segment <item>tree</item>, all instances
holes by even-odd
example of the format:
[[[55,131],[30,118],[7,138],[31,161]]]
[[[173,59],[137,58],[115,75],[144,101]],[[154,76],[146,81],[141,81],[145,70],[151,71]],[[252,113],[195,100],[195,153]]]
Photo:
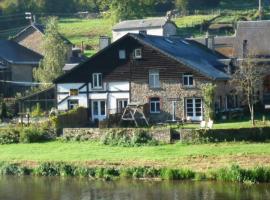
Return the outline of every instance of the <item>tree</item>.
[[[240,67],[236,71],[233,75],[232,80],[232,85],[234,85],[239,93],[243,95],[243,100],[245,100],[248,106],[250,113],[250,117],[252,125],[254,126],[255,124],[254,114],[255,114],[254,106],[258,101],[258,91],[262,83],[263,73],[263,67],[259,66],[258,66],[257,62],[253,59],[255,57],[250,55],[246,58],[245,58]]]
[[[111,0],[110,5],[110,11],[112,18],[114,22],[117,22],[121,20],[133,19],[142,18],[149,14],[152,10],[155,3],[155,0]]]
[[[48,22],[47,23],[45,33],[44,40],[42,45],[44,53],[44,58],[40,63],[39,67],[35,69],[34,70],[34,77],[37,81],[45,83],[50,83],[59,76],[63,73],[62,69],[65,64],[66,59],[67,55],[67,47],[60,35],[58,31],[58,26],[56,18],[49,18]]]
[[[189,0],[175,0],[175,7],[181,11],[184,12],[188,9],[189,4]]]
[[[201,86],[202,90],[203,97],[206,110],[205,115],[206,119],[209,120],[213,120],[215,116],[215,95],[216,85],[215,85],[211,83],[206,83]]]

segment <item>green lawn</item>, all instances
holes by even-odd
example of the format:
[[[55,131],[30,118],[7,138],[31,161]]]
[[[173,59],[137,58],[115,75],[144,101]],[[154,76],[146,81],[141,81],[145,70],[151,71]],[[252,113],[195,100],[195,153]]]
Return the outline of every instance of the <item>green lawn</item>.
[[[88,49],[93,50],[97,50],[98,48],[98,41],[100,35],[106,35],[111,36],[112,21],[109,19],[90,19],[70,18],[62,18],[59,20],[59,24],[60,32],[66,37],[73,43],[79,46],[80,46],[83,41],[84,45],[88,45]],[[91,53],[87,55],[92,55],[93,53],[94,52],[89,52]]]
[[[20,144],[4,145],[0,146],[0,161],[34,161],[32,162],[41,161],[54,161],[93,162],[125,163],[132,163],[136,165],[139,165],[143,163],[157,163],[157,165],[167,165],[165,166],[177,165],[184,162],[189,158],[212,158],[218,158],[218,163],[222,163],[220,159],[228,158],[238,156],[257,156],[255,157],[265,156],[270,160],[270,144],[266,143],[227,143],[211,144],[187,145],[179,143],[170,145],[165,145],[150,147],[116,147],[106,146],[96,142],[84,142],[80,143],[78,142],[64,143],[57,141],[55,142],[37,144]],[[190,164],[195,164],[191,162]]]

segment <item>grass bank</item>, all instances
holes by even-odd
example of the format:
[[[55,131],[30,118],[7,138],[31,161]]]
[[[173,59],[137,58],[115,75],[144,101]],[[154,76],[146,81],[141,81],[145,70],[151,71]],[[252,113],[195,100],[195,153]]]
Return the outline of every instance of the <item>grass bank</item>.
[[[237,164],[242,167],[248,168],[258,166],[256,165],[270,166],[270,143],[239,143],[241,142],[230,143],[188,145],[179,143],[168,145],[153,146],[133,147],[115,147],[103,145],[98,142],[66,142],[55,141],[53,142],[28,144],[20,144],[0,145],[0,161],[27,163],[31,163],[34,165],[39,162],[57,161],[79,163],[87,164],[89,166],[143,166],[166,167],[181,167],[190,168],[195,170],[202,171],[214,168],[221,168],[233,164]]]
[[[150,179],[173,180],[214,180],[232,182],[237,182],[250,184],[255,183],[265,183],[270,182],[270,167],[256,167],[252,169],[243,169],[237,165],[233,165],[230,167],[206,171],[204,172],[197,172],[189,169],[179,168],[181,169],[171,168],[141,167],[91,167],[61,162],[42,162],[34,167],[12,163],[2,162],[0,165],[0,175],[12,175],[21,176],[25,175],[48,176],[71,176],[88,177],[92,179],[96,179],[113,180],[121,178],[130,179]]]

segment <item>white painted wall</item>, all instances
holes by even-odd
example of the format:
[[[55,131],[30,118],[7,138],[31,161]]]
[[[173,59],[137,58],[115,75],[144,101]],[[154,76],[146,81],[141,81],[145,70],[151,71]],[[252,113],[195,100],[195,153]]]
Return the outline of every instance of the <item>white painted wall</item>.
[[[112,31],[113,33],[113,41],[115,41],[127,34],[130,33],[134,33],[138,34],[140,30],[146,30],[148,35],[166,36],[170,36],[178,34],[177,33],[177,27],[172,23],[169,22],[165,24],[164,27],[155,28],[139,29],[122,30]]]
[[[125,81],[126,82],[114,82],[104,83],[104,87],[100,90],[96,90],[92,89],[91,84],[90,82],[89,85],[89,91],[93,93],[88,94],[84,93],[86,94],[80,94],[77,96],[72,96],[67,99],[60,104],[58,104],[58,110],[65,111],[63,110],[68,110],[68,100],[74,99],[78,99],[79,103],[79,106],[88,108],[87,101],[87,97],[91,100],[107,100],[108,104],[106,109],[109,109],[110,113],[111,114],[115,113],[117,108],[117,99],[128,99],[129,101],[129,82]],[[69,93],[70,89],[76,89],[80,88],[83,84],[84,83],[71,83],[69,84],[58,84],[57,87],[57,102],[59,103],[64,99],[69,96]],[[87,92],[87,90],[86,86],[79,91],[82,92]],[[61,93],[68,93],[66,94],[59,94]]]
[[[137,30],[132,29],[134,30],[129,30],[117,31],[113,31],[113,41],[115,41],[119,39],[129,33],[133,33],[137,34],[143,29]],[[163,28],[155,28],[153,29],[144,29],[146,30],[148,35],[154,35],[163,36]]]

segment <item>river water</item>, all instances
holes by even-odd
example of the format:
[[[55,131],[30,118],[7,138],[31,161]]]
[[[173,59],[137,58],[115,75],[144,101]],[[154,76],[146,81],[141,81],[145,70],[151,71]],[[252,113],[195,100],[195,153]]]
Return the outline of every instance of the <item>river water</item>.
[[[186,181],[182,182],[178,181],[145,181],[123,180],[105,182],[107,181],[92,181],[87,179],[73,178],[62,178],[54,177],[50,178],[46,177],[12,177],[7,176],[3,177],[0,177],[0,200],[179,200],[232,200],[270,200],[270,184],[258,184],[250,185],[216,182],[200,182]]]

